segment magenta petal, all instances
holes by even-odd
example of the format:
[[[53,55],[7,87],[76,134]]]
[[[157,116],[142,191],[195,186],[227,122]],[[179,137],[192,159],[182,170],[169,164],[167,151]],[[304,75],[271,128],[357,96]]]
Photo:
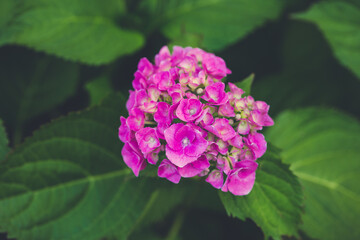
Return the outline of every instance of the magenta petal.
[[[181,177],[188,178],[193,177],[199,174],[202,170],[200,169],[194,168],[192,164],[193,163],[190,163],[185,166],[181,168],[179,168],[179,172],[181,176]]]
[[[198,133],[197,133],[195,138],[194,141],[192,141],[190,145],[186,146],[184,149],[184,153],[188,156],[200,156],[206,149],[208,145],[208,142]]]
[[[193,142],[196,136],[196,134],[193,128],[190,127],[185,125],[186,126],[181,127],[175,134],[175,140],[180,143],[183,143],[183,140],[186,138],[189,143]]]
[[[129,112],[135,105],[135,92],[131,90],[129,90],[129,98],[126,103],[126,107]]]
[[[214,123],[211,125],[205,126],[204,128],[209,131],[215,135],[219,137],[224,141],[227,141],[231,139],[236,136],[236,132],[235,131],[229,123],[229,120],[227,119],[216,119]]]
[[[247,138],[245,138],[245,142],[248,147],[254,152],[255,156],[255,158],[260,158],[266,151],[267,147],[267,143],[264,136],[262,134],[258,133],[251,133],[253,134],[249,134]]]
[[[227,182],[227,189],[232,193],[239,196],[241,195],[245,195],[249,194],[253,187],[255,180],[255,172],[258,165],[256,162],[252,161],[241,161],[236,163],[236,165],[234,169],[230,172],[228,177],[229,179]]]
[[[133,108],[130,112],[130,116],[127,118],[126,122],[128,127],[133,131],[137,131],[142,128],[144,127],[145,118],[145,114],[139,109],[137,108]]]
[[[235,117],[235,114],[234,109],[229,102],[228,102],[224,104],[219,107],[218,113],[222,116],[231,117]]]
[[[242,149],[243,145],[243,141],[241,136],[237,134],[236,136],[228,141],[229,144],[237,148]]]
[[[148,59],[144,57],[145,58],[141,58],[138,64],[138,69],[142,74],[142,75],[147,77],[148,76],[151,74],[152,74],[153,70],[153,66]]]
[[[178,169],[181,176],[186,178],[193,177],[199,174],[205,170],[206,169],[210,167],[210,164],[205,155],[202,155],[202,156],[198,158],[199,159],[195,161],[191,163],[190,163],[183,167]]]
[[[123,159],[126,165],[130,168],[131,168],[136,177],[137,176],[138,176],[140,171],[143,170],[146,166],[146,162],[143,156],[140,152],[140,151],[135,148],[137,147],[128,143],[125,143],[124,148],[123,146],[122,153]]]
[[[122,115],[120,118],[120,120],[121,124],[119,128],[118,135],[121,141],[125,143],[126,142],[130,140],[131,136],[131,132],[129,128],[126,123],[126,117],[125,119]]]
[[[148,127],[141,129],[135,133],[135,136],[140,149],[143,154],[147,154],[156,149],[161,145],[156,131],[155,129]]]
[[[220,189],[223,185],[224,180],[223,179],[223,175],[222,171],[217,170],[213,170],[208,176],[206,179],[206,182],[210,183],[214,188]]]
[[[163,102],[159,102],[157,105],[157,110],[154,115],[154,120],[158,123],[170,123],[172,119],[169,113],[170,105],[167,103]]]
[[[159,166],[158,171],[158,176],[162,178],[166,178],[170,181],[177,184],[180,181],[181,177],[177,169],[177,167],[172,164],[169,160],[165,159],[164,159]]]
[[[183,127],[184,125],[180,123],[177,124],[172,124],[169,128],[165,129],[164,133],[165,139],[167,143],[168,144],[166,145],[175,150],[179,150],[182,149],[181,143],[180,143],[175,139],[175,135],[179,129]]]
[[[172,149],[167,145],[166,146],[166,155],[169,160],[175,165],[179,167],[183,167],[188,164],[197,160],[198,157],[197,156],[193,157],[194,156],[189,156],[185,155],[183,149],[176,151]]]
[[[203,155],[199,157],[197,161],[193,162],[192,164],[195,168],[203,170],[210,167],[210,165],[209,161],[205,155]]]

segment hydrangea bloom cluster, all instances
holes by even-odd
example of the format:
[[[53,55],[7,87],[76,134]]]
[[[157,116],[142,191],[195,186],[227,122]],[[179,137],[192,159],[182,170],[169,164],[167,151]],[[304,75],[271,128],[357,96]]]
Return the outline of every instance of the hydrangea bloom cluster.
[[[206,176],[206,181],[214,187],[223,191],[229,191],[235,195],[247,195],[251,190],[255,180],[255,172],[258,165],[255,160],[259,158],[266,152],[267,144],[263,135],[257,132],[265,126],[273,126],[273,121],[268,114],[269,105],[262,101],[256,101],[250,96],[243,96],[244,91],[233,84],[229,82],[229,92],[225,92],[225,84],[220,80],[232,72],[227,68],[223,59],[197,48],[185,48],[174,46],[172,54],[165,45],[155,57],[155,64],[151,63],[147,58],[142,58],[134,75],[133,86],[135,91],[130,90],[130,95],[126,105],[129,114],[127,118],[120,116],[119,139],[125,143],[121,153],[125,162],[137,177],[140,171],[144,169],[147,163],[155,165],[159,162],[158,171],[158,176],[169,180],[174,183],[178,183],[182,177],[187,178],[198,176],[202,177]],[[159,156],[167,157],[159,160]]]

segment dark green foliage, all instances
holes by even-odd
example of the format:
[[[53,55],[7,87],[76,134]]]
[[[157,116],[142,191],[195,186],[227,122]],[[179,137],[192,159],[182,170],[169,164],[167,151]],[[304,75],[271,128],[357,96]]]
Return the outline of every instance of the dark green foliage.
[[[360,103],[360,1],[356,0],[292,0],[108,0],[0,0],[0,232],[18,240],[60,240],[176,239],[326,239],[359,239],[360,193],[359,185]],[[248,196],[235,196],[215,189],[201,179],[182,179],[178,186],[156,176],[157,166],[148,166],[137,179],[123,161],[121,155],[122,144],[118,138],[119,117],[128,115],[125,105],[139,58],[147,57],[151,62],[163,44],[199,47],[223,57],[232,72],[226,80],[234,83],[257,100],[264,100],[271,105],[270,115],[275,118],[275,125],[266,131],[269,149],[259,162],[254,188]]]
[[[5,157],[9,150],[8,143],[7,135],[6,134],[5,129],[2,123],[2,121],[0,118],[0,162],[2,162],[5,158]]]
[[[323,2],[316,4],[308,11],[304,13],[300,13],[295,15],[296,18],[301,19],[315,23],[323,33],[326,38],[329,42],[334,52],[334,54],[342,64],[352,70],[355,75],[360,79],[360,30],[360,1],[353,1],[353,3],[331,1],[329,2]],[[354,5],[357,2],[358,6]]]
[[[1,168],[0,190],[0,226],[8,231],[11,238],[23,239],[98,239],[114,232],[123,238],[127,235],[146,207],[148,199],[151,195],[155,184],[150,179],[144,178],[139,180],[130,174],[130,170],[124,166],[121,156],[121,148],[116,135],[117,115],[121,112],[105,104],[103,106],[78,114],[73,114],[41,128],[8,158]],[[118,104],[122,102],[120,96],[112,96],[111,101]]]
[[[78,67],[75,63],[66,62],[62,60],[37,54],[20,51],[16,49],[12,49],[7,52],[5,50],[0,56],[0,92],[0,102],[5,104],[0,104],[0,115],[13,132],[15,130],[14,137],[17,144],[20,140],[19,132],[25,123],[33,118],[50,110],[63,102],[76,92],[78,84]]]
[[[305,209],[302,219],[303,224],[300,228],[312,237],[322,239],[359,239],[360,231],[357,226],[360,221],[360,177],[359,173],[360,167],[360,154],[359,150],[360,142],[360,126],[359,121],[340,112],[331,109],[309,108],[300,110],[283,112],[276,120],[276,125],[267,131],[266,137],[277,146],[282,148],[281,156],[285,163],[290,164],[290,168],[299,178],[304,189]]]
[[[281,239],[282,235],[293,236],[297,235],[297,228],[300,222],[301,207],[302,199],[302,191],[299,183],[297,179],[289,169],[289,166],[282,163],[277,150],[270,146],[266,153],[259,161],[259,166],[256,175],[256,181],[253,189],[249,195],[245,196],[235,196],[229,193],[224,193],[220,192],[220,196],[223,203],[228,214],[232,216],[237,217],[243,220],[250,217],[262,230],[266,238],[271,237],[275,239]]]
[[[68,0],[64,1],[50,0],[16,0],[16,4],[14,8],[11,3],[7,3],[11,0],[4,0],[5,7],[9,5],[9,9],[3,23],[2,33],[0,36],[0,46],[4,44],[17,44],[26,46],[74,61],[79,61],[90,64],[101,64],[110,62],[119,56],[133,52],[143,45],[144,40],[141,34],[137,32],[122,29],[116,25],[116,15],[120,16],[124,10],[124,5],[123,1],[110,0],[105,4],[100,0]]]

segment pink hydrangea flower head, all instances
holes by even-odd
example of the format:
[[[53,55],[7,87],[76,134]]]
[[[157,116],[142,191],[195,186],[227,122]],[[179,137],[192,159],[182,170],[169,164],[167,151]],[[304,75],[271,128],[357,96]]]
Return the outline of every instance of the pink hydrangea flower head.
[[[133,86],[134,90],[130,90],[126,107],[129,113],[128,117],[121,116],[118,132],[119,139],[125,144],[122,150],[123,160],[136,176],[144,169],[147,163],[158,166],[158,176],[177,184],[183,178],[202,177],[215,188],[230,192],[235,195],[245,195],[250,192],[254,184],[257,165],[256,160],[263,156],[266,150],[267,144],[263,135],[259,132],[264,127],[275,124],[268,113],[270,106],[262,101],[257,101],[251,96],[244,96],[245,91],[230,82],[228,92],[222,79],[231,73],[223,59],[198,48],[174,46],[171,53],[165,45],[156,56],[154,64],[146,58],[140,59],[137,70],[134,75]]]

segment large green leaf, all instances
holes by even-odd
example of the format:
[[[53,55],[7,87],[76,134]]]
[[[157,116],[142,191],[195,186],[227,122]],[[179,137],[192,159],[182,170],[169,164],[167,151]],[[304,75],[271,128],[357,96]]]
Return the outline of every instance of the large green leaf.
[[[281,114],[276,120],[276,124],[266,132],[267,139],[282,149],[281,155],[284,162],[290,164],[290,168],[299,178],[304,189],[305,207],[305,213],[302,218],[303,223],[302,229],[311,237],[322,239],[360,239],[360,231],[358,225],[360,218],[360,188],[359,184],[360,178],[360,154],[359,150],[360,142],[360,126],[359,121],[340,112],[334,110],[318,108],[310,108],[293,111],[288,111]]]
[[[360,79],[360,25],[360,5],[357,7],[353,4],[344,1],[334,2],[330,1],[330,2],[325,1],[313,5],[308,12],[296,14],[296,18],[313,22],[320,28],[329,42],[336,56],[342,64],[352,70],[358,77]]]
[[[2,123],[2,121],[0,118],[0,161],[1,163],[4,159],[9,150],[8,145],[8,141],[5,129]]]
[[[13,12],[7,13],[9,17],[4,17],[0,37],[0,46],[4,44],[18,44],[23,45],[68,59],[82,62],[90,64],[102,64],[107,63],[124,54],[130,53],[142,46],[144,40],[141,34],[137,32],[122,29],[116,25],[115,20],[124,10],[124,1],[111,0],[104,3],[100,0],[66,0],[62,1],[52,0],[16,0],[17,6],[12,8]],[[4,4],[9,9],[10,4]],[[5,0],[6,3],[13,0]]]
[[[333,56],[330,48],[319,30],[312,24],[301,21],[290,21],[284,25],[284,36],[281,40],[281,49],[280,53],[282,57],[280,72],[275,74],[256,78],[252,88],[252,94],[257,99],[262,99],[272,106],[270,109],[273,115],[281,112],[286,109],[317,105],[335,106],[360,115],[360,110],[357,106],[360,99],[360,85],[356,77],[349,71],[345,67],[341,66]]]
[[[10,238],[31,240],[80,239],[99,239],[103,237],[115,235],[124,240],[137,220],[142,214],[155,187],[154,180],[145,177],[136,178],[124,164],[121,157],[121,144],[117,137],[118,117],[122,114],[121,107],[124,103],[122,98],[111,96],[103,105],[81,113],[73,114],[44,126],[39,130],[13,153],[9,157],[0,170],[0,221],[1,231],[8,232]]]
[[[21,128],[25,122],[57,106],[63,102],[68,98],[75,93],[78,83],[78,67],[74,64],[69,63],[58,59],[48,57],[19,49],[3,49],[0,53],[0,102],[5,104],[0,104],[0,116],[11,130],[21,134]]]
[[[256,173],[256,178],[254,186],[249,195],[245,196],[235,196],[229,193],[220,192],[220,196],[223,203],[228,214],[241,219],[251,218],[263,231],[267,238],[272,237],[280,240],[282,235],[296,236],[300,219],[302,199],[302,192],[297,178],[293,175],[288,166],[283,164],[280,159],[277,151],[271,145],[265,155],[259,161],[259,167]]]
[[[176,0],[168,1],[155,0],[151,1],[144,1],[143,8],[151,14],[151,19],[155,29],[160,26],[165,35],[177,44],[184,45],[200,45],[210,50],[219,50],[245,36],[268,20],[273,20],[279,17],[284,6],[284,2],[280,0],[270,0],[266,1],[256,0],[249,1],[245,0],[184,0],[180,1]]]

